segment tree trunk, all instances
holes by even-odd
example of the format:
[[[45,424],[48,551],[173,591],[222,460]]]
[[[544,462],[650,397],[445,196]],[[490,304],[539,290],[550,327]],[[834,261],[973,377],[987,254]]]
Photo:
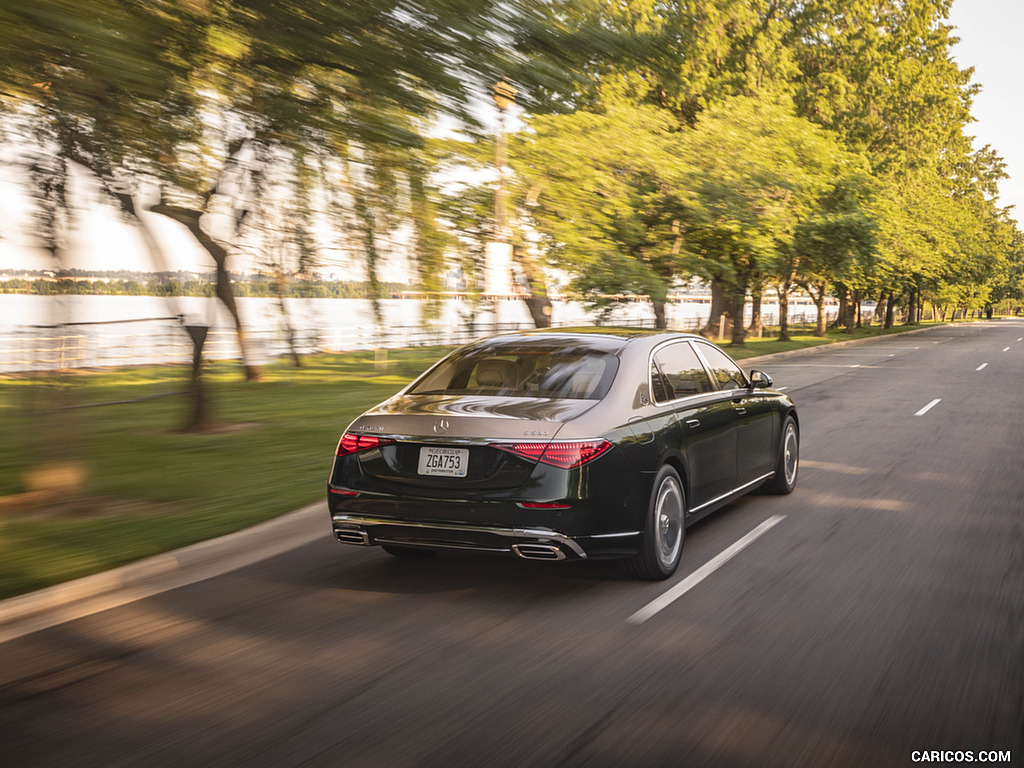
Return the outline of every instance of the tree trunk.
[[[837,283],[836,287],[836,291],[838,295],[838,312],[833,327],[837,328],[842,327],[849,328],[851,324],[850,320],[851,310],[849,298],[850,298],[850,292],[847,286],[841,283]]]
[[[762,303],[764,282],[757,282],[751,290],[752,308],[752,318],[747,330],[750,335],[761,337],[763,328],[762,321]]]
[[[667,329],[666,300],[653,297],[651,298],[652,307],[655,315],[655,328],[661,330]]]
[[[919,289],[915,286],[910,289],[908,314],[906,324],[909,325],[918,325],[918,313]]]
[[[895,295],[893,291],[889,291],[887,298],[886,296],[883,328],[888,329],[892,328],[894,316],[895,299]]]
[[[379,342],[384,326],[383,312],[380,303],[380,285],[377,273],[377,267],[379,254],[376,239],[376,216],[373,208],[365,192],[357,185],[353,191],[356,217],[362,230],[363,245],[366,258],[367,274],[371,296],[371,306],[374,319],[376,334],[375,344]]]
[[[745,341],[746,333],[743,321],[745,312],[746,294],[746,285],[745,282],[741,285],[736,287],[731,293],[730,307],[729,309],[732,319],[732,325],[731,344],[735,346],[745,346]]]
[[[880,295],[880,296],[872,315],[872,322],[877,320],[881,326],[884,324],[884,318],[887,294],[884,290]]]
[[[719,322],[721,315],[727,311],[727,298],[726,289],[723,279],[715,277],[711,282],[712,298],[709,318],[706,324],[700,331],[701,334],[710,339],[716,338],[719,331]]]
[[[552,322],[552,304],[548,296],[546,280],[541,267],[524,247],[513,247],[513,257],[522,269],[529,287],[529,295],[523,298],[536,329],[550,327]]]
[[[779,340],[785,342],[791,341],[789,330],[788,316],[789,302],[789,295],[792,285],[792,279],[790,275],[779,285],[778,294],[779,318]]]
[[[208,327],[198,326],[185,326],[184,314],[174,296],[169,295],[164,298],[172,314],[176,316],[187,332],[193,347],[193,362],[190,381],[192,404],[187,422],[182,429],[187,432],[202,431],[211,425],[212,421],[208,395],[202,380],[202,351],[208,331]],[[123,211],[135,221],[144,244],[156,269],[161,272],[170,272],[161,244],[144,218],[139,215],[133,196],[127,193],[114,192]]]
[[[227,267],[228,251],[202,229],[200,221],[203,211],[168,205],[162,203],[151,207],[152,211],[166,216],[184,225],[213,259],[216,267],[216,295],[228,310],[235,326],[246,379],[250,381],[257,381],[260,377],[259,368],[250,362],[251,357],[246,333],[239,314]]]
[[[813,300],[817,310],[817,321],[814,335],[818,337],[825,337],[827,328],[827,319],[825,313],[825,302],[827,286],[827,282],[823,281],[815,285],[816,293],[810,291]]]
[[[208,331],[208,326],[190,325],[186,327],[193,345],[193,356],[190,380],[190,387],[192,399],[192,406],[189,423],[185,426],[184,431],[191,432],[202,431],[209,428],[211,422],[210,417],[208,400],[202,378],[202,351]]]
[[[858,309],[857,292],[852,290],[848,292],[849,301],[845,321],[845,328],[844,332],[851,335],[858,323]]]
[[[855,327],[859,330],[862,326],[862,300],[860,290],[855,290],[853,293],[853,297],[855,320]],[[849,329],[852,333],[852,329]]]
[[[298,351],[295,331],[290,319],[286,304],[287,284],[286,279],[283,275],[279,275],[273,283],[278,305],[285,331],[290,354],[294,365],[297,369],[302,367],[302,359]]]

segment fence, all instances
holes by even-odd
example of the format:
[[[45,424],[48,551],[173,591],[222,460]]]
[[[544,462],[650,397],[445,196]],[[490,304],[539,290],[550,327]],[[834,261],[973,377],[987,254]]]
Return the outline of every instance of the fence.
[[[191,342],[179,323],[172,318],[141,318],[133,321],[82,323],[48,326],[25,326],[12,333],[0,335],[0,373],[101,368],[190,362],[192,358]],[[440,326],[392,326],[381,328],[340,327],[295,330],[290,343],[283,328],[247,331],[251,362],[262,365],[277,357],[291,354],[291,343],[299,354],[427,346],[454,346],[496,334],[525,330],[534,326],[526,323],[505,322],[501,323],[470,323]],[[237,336],[233,330],[211,330],[206,339],[204,357],[209,360],[239,359],[240,354]],[[697,331],[705,325],[707,317],[697,317],[669,320],[672,330]],[[620,327],[653,327],[653,320],[617,320],[607,323]],[[794,313],[790,320],[792,327],[809,326],[816,318],[806,313]],[[141,329],[137,332],[109,332],[108,327],[129,324]],[[767,315],[763,321],[771,327],[777,319]]]

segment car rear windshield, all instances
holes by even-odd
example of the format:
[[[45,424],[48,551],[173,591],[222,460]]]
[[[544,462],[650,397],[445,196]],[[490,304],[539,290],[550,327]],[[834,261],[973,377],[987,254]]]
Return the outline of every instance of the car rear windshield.
[[[442,361],[413,384],[407,394],[486,395],[599,400],[606,394],[617,369],[618,358],[612,354],[587,348],[567,349],[526,345],[497,347],[490,345],[457,351]]]

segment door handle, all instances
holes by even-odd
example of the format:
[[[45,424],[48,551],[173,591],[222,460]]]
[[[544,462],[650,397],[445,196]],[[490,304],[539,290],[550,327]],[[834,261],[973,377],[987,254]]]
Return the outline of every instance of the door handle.
[[[735,409],[737,414],[742,415],[746,413],[746,408],[741,406],[736,406]]]
[[[692,429],[700,426],[700,421],[697,419],[690,419],[685,422],[688,427]]]

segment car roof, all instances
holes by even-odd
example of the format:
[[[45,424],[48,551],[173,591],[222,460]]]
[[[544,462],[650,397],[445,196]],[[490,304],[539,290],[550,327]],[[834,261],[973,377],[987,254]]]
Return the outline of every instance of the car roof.
[[[616,352],[632,342],[649,342],[641,346],[653,346],[663,341],[688,338],[702,340],[701,336],[673,331],[628,327],[600,326],[581,326],[533,329],[493,337],[473,343],[473,346],[482,345],[506,346],[521,343],[528,344],[541,342],[553,346],[580,347],[612,353]]]

